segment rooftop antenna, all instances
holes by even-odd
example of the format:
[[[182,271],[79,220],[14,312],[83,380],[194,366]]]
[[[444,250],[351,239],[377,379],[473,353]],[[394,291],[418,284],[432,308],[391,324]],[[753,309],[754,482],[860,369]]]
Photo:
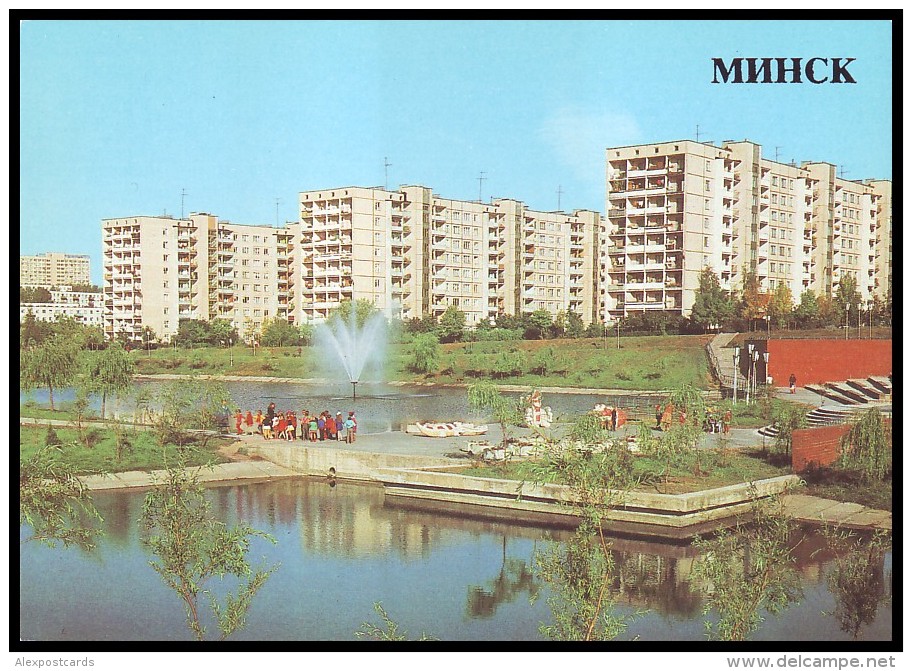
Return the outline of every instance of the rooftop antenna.
[[[186,188],[182,188],[181,195],[181,219],[184,219],[184,199],[186,195],[188,195],[185,189]]]
[[[488,180],[485,176],[485,171],[481,171],[479,177],[477,178],[479,182],[479,202],[482,202],[482,182]]]
[[[558,203],[558,207],[557,208],[559,212],[561,209],[561,196],[563,192],[560,183],[557,190]]]
[[[276,209],[276,227],[280,226],[279,225],[279,210],[280,198],[276,197],[275,199]]]
[[[779,160],[779,150],[783,147],[779,146],[775,146],[774,148],[775,152],[775,161],[778,162]]]
[[[844,179],[846,174],[850,171],[847,171],[843,165],[839,165],[839,177]]]
[[[388,157],[384,156],[384,167],[385,175],[384,190],[388,190],[388,168],[394,165],[388,162]]]
[[[701,133],[700,132],[700,126],[698,123],[696,126],[696,141],[699,142]]]

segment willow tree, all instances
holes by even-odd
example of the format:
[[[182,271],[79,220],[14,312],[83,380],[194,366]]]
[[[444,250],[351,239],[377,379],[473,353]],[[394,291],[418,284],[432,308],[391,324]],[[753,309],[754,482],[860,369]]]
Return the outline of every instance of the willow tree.
[[[230,528],[216,518],[195,473],[179,461],[176,467],[169,468],[165,482],[151,491],[145,499],[142,515],[142,543],[156,558],[148,563],[161,577],[165,584],[177,594],[185,606],[187,625],[197,640],[203,640],[206,632],[202,610],[201,596],[208,599],[220,633],[219,639],[223,640],[245,625],[247,612],[255,595],[277,567],[253,569],[247,559],[252,538],[259,537],[275,542],[272,537],[245,524]],[[215,578],[223,579],[232,575],[237,584],[237,592],[226,594],[223,604],[206,585]]]
[[[88,388],[101,394],[102,399],[101,408],[101,418],[105,420],[107,396],[122,392],[130,387],[135,369],[135,365],[133,360],[120,343],[115,341],[105,349],[98,352],[89,359],[87,368]]]
[[[39,388],[48,388],[50,407],[54,410],[53,389],[67,386],[75,381],[79,368],[78,364],[79,348],[77,343],[70,339],[55,335],[20,353],[20,388],[24,390]]]
[[[882,414],[877,408],[872,408],[861,415],[849,431],[842,437],[839,465],[844,468],[860,472],[864,480],[869,482],[885,479],[892,468],[891,450],[892,446],[892,434],[886,429]]]

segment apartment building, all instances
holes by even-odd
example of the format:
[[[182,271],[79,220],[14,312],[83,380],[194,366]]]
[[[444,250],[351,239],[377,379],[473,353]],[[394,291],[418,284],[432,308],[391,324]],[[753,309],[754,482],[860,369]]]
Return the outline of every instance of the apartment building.
[[[61,303],[26,303],[20,304],[20,325],[30,313],[39,321],[55,321],[61,317],[71,318],[80,323],[88,326],[103,327],[104,309],[99,300],[99,304]]]
[[[887,282],[889,263],[876,261],[889,249],[891,216],[879,200],[890,195],[889,181],[866,184],[838,178],[833,165],[822,163],[787,164],[764,158],[761,145],[748,141],[726,141],[721,146],[686,140],[607,149],[607,246],[602,250],[603,308],[607,320],[646,310],[668,310],[688,314],[693,304],[701,270],[708,266],[716,272],[724,289],[739,290],[747,272],[756,273],[762,291],[771,292],[781,285],[788,286],[795,301],[807,288],[819,293],[832,293],[843,275],[850,272],[857,280],[863,300],[867,300]]]
[[[367,300],[390,317],[406,319],[428,315],[439,317],[451,305],[464,312],[470,326],[504,313],[529,312],[542,308],[552,313],[573,310],[587,322],[596,319],[597,270],[593,254],[585,254],[585,249],[597,250],[600,215],[593,211],[541,212],[528,209],[521,201],[499,198],[489,203],[442,198],[423,185],[410,185],[395,191],[363,187],[343,187],[301,193],[300,267],[299,318],[304,321],[322,321],[341,300]]]
[[[20,286],[29,285],[46,287],[77,284],[90,284],[90,257],[86,255],[77,255],[51,252],[30,256],[20,256]]]
[[[105,306],[104,330],[108,338],[123,334],[132,339],[141,340],[144,327],[150,328],[157,337],[166,339],[176,333],[180,319],[228,319],[243,337],[256,333],[267,318],[289,318],[291,283],[289,247],[291,231],[265,226],[232,224],[208,213],[195,213],[182,220],[167,216],[140,216],[103,220],[103,287]]]
[[[875,233],[872,245],[875,253],[874,277],[875,293],[885,296],[892,283],[892,181],[871,179],[864,182],[871,186],[878,197],[877,202]]]

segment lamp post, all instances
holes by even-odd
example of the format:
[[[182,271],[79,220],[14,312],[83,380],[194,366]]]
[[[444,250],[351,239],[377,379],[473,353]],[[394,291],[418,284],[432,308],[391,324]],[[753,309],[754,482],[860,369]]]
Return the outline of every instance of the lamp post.
[[[733,404],[737,405],[737,394],[739,371],[740,353],[741,349],[740,346],[735,346],[734,349],[733,359],[735,370],[734,368],[733,387]]]
[[[620,347],[620,342],[619,338],[620,334],[620,319],[616,320],[617,342],[617,348],[619,351]]]
[[[863,305],[860,301],[857,306],[858,310],[858,339],[861,339],[861,329],[862,313]]]
[[[767,329],[768,341],[770,337],[770,332],[771,316],[768,314],[764,316],[764,320],[766,321],[767,325]]]
[[[849,316],[850,304],[847,302],[845,306],[846,313],[845,334],[845,339],[848,340],[849,324]]]
[[[872,323],[873,315],[873,308],[874,304],[873,300],[869,300],[868,304],[869,326],[869,339],[873,339],[873,327]]]
[[[752,372],[752,363],[754,347],[753,343],[748,343],[747,347],[748,349],[748,376],[746,398],[746,403],[749,405],[751,401],[752,377],[751,370]]]
[[[229,353],[229,366],[233,368],[233,339],[229,337],[228,341]]]
[[[758,388],[756,366],[757,362],[759,359],[760,353],[758,349],[754,349],[753,353],[752,368],[753,387],[753,391],[754,403],[756,400],[757,390]]]
[[[765,363],[764,367],[765,379],[765,383],[769,385],[770,378],[768,366],[769,359],[770,355],[768,351],[763,352],[763,358]]]

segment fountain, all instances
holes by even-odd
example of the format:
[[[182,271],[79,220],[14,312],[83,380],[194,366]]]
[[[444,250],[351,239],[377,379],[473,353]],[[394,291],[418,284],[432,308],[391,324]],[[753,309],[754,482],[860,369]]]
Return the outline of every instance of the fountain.
[[[349,303],[342,306],[336,315],[325,323],[318,326],[315,334],[318,346],[321,350],[334,356],[342,366],[352,387],[352,398],[357,399],[357,385],[369,363],[379,364],[383,362],[386,342],[386,319],[382,313],[373,312],[359,319],[357,305]]]

